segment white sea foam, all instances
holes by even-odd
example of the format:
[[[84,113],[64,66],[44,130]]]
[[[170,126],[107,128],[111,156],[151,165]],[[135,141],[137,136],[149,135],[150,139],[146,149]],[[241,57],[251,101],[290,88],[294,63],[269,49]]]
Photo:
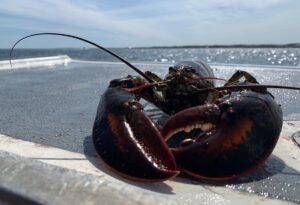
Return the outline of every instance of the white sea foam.
[[[72,60],[69,56],[65,55],[61,55],[57,56],[43,57],[32,58],[28,58],[12,60],[11,63],[12,63],[11,66],[9,60],[6,60],[0,61],[0,70],[17,69],[25,68],[42,67],[52,67],[56,65],[68,65]]]

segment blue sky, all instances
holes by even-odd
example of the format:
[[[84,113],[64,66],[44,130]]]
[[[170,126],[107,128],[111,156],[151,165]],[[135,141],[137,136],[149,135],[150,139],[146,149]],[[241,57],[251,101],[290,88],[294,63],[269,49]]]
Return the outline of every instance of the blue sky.
[[[0,48],[9,48],[18,39],[26,35],[39,32],[61,32],[80,36],[96,42],[107,47],[179,45],[228,44],[244,43],[248,44],[255,43],[285,43],[300,42],[300,0],[176,0],[122,0],[118,1],[106,0],[0,0]],[[23,42],[19,47],[79,47],[87,45],[61,37],[37,37]]]

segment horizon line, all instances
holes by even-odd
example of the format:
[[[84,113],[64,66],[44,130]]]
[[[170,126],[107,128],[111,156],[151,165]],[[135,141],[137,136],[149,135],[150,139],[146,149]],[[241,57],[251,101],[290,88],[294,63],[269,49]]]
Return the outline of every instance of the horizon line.
[[[120,48],[139,49],[162,49],[183,48],[300,48],[300,43],[287,43],[283,44],[218,44],[198,45],[182,45],[162,46],[133,46],[113,47],[105,47],[107,48],[116,49]],[[70,49],[92,49],[97,47],[55,47],[57,48],[49,47],[50,48],[44,47],[39,48],[33,47],[28,47],[26,48],[16,48],[13,50],[20,49]],[[12,49],[10,48],[0,48],[1,50]]]

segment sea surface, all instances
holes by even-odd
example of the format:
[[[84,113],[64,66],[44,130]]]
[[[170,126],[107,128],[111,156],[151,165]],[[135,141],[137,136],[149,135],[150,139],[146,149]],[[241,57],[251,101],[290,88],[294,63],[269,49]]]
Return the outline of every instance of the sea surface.
[[[184,60],[198,60],[200,59],[208,63],[229,64],[265,65],[290,66],[300,67],[300,48],[159,48],[112,48],[111,50],[131,62],[154,62],[173,63]],[[80,48],[76,49],[15,49],[13,55],[13,59],[20,58],[53,56],[62,55],[68,55],[70,58],[78,60],[107,61],[117,61],[112,56],[96,48]],[[9,49],[0,49],[0,60],[5,60],[9,59]]]
[[[293,86],[300,87],[300,48],[113,48],[111,50],[131,62],[136,64],[141,70],[150,70],[158,74],[163,78],[166,75],[168,67],[179,61],[188,60],[202,60],[210,64],[216,77],[225,79],[229,79],[236,70],[243,70],[248,72],[254,76],[261,84]],[[17,49],[13,51],[12,59],[22,59],[13,62],[11,67],[8,61],[10,49],[0,49],[0,70],[10,70],[10,68],[30,68],[32,72],[42,66],[47,66],[57,72],[62,69],[72,69],[79,66],[90,69],[84,70],[84,75],[88,75],[91,69],[101,68],[100,74],[104,76],[106,81],[135,73],[124,64],[120,62],[116,63],[117,59],[102,51],[94,48],[74,49]],[[286,120],[300,120],[300,91],[275,89],[270,89],[278,103],[282,105],[284,118]],[[118,74],[112,74],[110,70],[105,70],[105,68],[110,66],[111,62],[115,65],[114,70]],[[217,81],[217,86],[222,86],[222,81]],[[42,59],[35,59],[38,57],[47,57]],[[100,94],[105,90],[99,90]],[[122,69],[117,72],[117,68]],[[105,88],[108,82],[105,83]]]

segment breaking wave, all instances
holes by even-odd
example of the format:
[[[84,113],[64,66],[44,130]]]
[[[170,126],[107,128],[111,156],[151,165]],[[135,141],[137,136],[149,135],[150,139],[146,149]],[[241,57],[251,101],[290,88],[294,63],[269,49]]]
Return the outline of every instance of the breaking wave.
[[[58,65],[67,65],[73,60],[67,55],[60,55],[56,56],[42,57],[32,58],[16,59],[11,61],[11,66],[9,60],[6,60],[0,61],[0,70],[17,69],[24,68],[43,67],[52,67]]]

